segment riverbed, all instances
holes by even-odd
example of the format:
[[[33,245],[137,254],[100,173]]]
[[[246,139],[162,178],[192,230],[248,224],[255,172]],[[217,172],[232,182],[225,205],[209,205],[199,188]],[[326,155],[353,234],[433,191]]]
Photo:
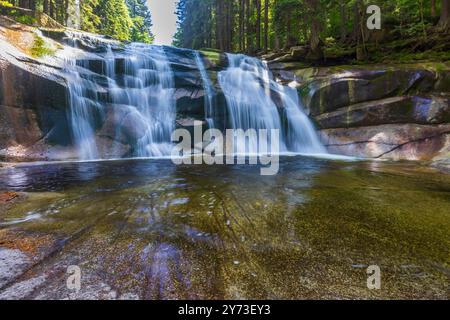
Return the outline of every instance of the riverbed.
[[[18,193],[18,197],[0,207],[0,262],[10,267],[0,273],[0,298],[41,299],[358,299],[449,298],[450,252],[450,176],[413,162],[365,161],[340,161],[307,157],[293,156],[281,158],[279,175],[273,176],[260,176],[260,166],[238,165],[223,166],[189,165],[176,166],[169,160],[150,159],[96,162],[22,164],[0,169],[0,191]],[[381,273],[381,290],[370,290],[367,286],[367,268],[373,265],[379,266]],[[80,291],[67,287],[68,266],[77,266],[81,272]]]

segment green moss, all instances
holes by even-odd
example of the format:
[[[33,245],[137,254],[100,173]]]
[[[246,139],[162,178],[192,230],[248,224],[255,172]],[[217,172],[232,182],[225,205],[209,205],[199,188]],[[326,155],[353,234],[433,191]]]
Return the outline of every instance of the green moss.
[[[34,57],[38,58],[49,55],[54,55],[55,51],[54,49],[48,47],[43,38],[37,35],[35,35],[34,43],[32,48],[31,49],[31,55]]]
[[[203,49],[199,51],[209,60],[214,64],[216,65],[220,64],[221,59],[221,55],[220,51],[215,50],[211,49]]]
[[[25,15],[20,15],[15,17],[15,20],[20,23],[31,26],[35,24],[36,23],[36,19],[33,17]]]

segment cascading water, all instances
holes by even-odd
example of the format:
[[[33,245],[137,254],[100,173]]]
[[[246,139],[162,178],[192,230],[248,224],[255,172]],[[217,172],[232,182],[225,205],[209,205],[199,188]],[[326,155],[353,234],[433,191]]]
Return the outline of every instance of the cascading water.
[[[326,150],[321,144],[311,122],[301,108],[295,89],[281,85],[274,80],[266,64],[257,59],[243,55],[227,54],[229,66],[225,71],[220,72],[218,77],[220,85],[226,98],[230,124],[233,129],[241,129],[245,130],[252,129],[279,129],[281,133],[280,152],[291,152],[307,154],[325,154]],[[234,149],[234,153],[258,153],[258,139],[255,135],[248,140],[236,141]],[[273,101],[278,98],[278,105]],[[282,123],[287,123],[283,129]]]
[[[69,95],[71,107],[68,114],[73,140],[78,149],[78,156],[82,161],[103,158],[132,157],[162,157],[171,155],[173,145],[171,141],[171,136],[175,128],[176,120],[175,76],[170,65],[177,65],[178,61],[170,61],[165,47],[134,43],[119,47],[115,44],[107,45],[102,41],[104,49],[101,53],[86,54],[66,60],[65,71],[69,88]],[[258,59],[242,55],[228,54],[229,67],[218,74],[218,82],[226,99],[226,106],[219,105],[218,100],[219,89],[215,89],[206,69],[203,58],[199,52],[193,51],[193,59],[200,75],[204,93],[204,112],[209,128],[256,129],[267,129],[269,133],[267,143],[270,147],[270,129],[278,129],[281,134],[279,151],[312,154],[326,153],[325,149],[320,143],[312,124],[302,109],[295,89],[277,83],[266,64]],[[260,154],[258,136],[247,136],[241,141],[235,141],[233,152],[237,154]],[[74,46],[84,40],[75,36],[70,41]],[[106,136],[110,139],[107,145],[102,138]],[[186,56],[181,50],[177,55]],[[93,42],[101,40],[92,37]],[[220,108],[227,108],[225,114]],[[176,76],[184,75],[183,71]]]
[[[142,157],[154,157],[169,156],[171,151],[170,137],[174,129],[176,114],[174,92],[174,77],[172,72],[163,47],[140,44],[129,44],[121,53],[114,53],[109,46],[106,53],[101,56],[96,56],[94,60],[87,58],[67,61],[65,70],[68,79],[71,108],[69,114],[73,139],[79,151],[79,157],[83,160],[98,159],[98,148],[95,135],[96,125],[96,119],[103,117],[109,112],[114,114],[120,124],[116,129],[114,142],[122,139],[121,127],[126,123],[133,139],[131,156]],[[91,71],[93,62],[102,66],[100,73]],[[115,73],[120,61],[123,69],[120,73]],[[118,154],[112,150],[110,154]],[[113,145],[112,149],[118,147]]]
[[[195,51],[194,53],[197,67],[198,67],[202,80],[203,88],[205,92],[204,105],[205,103],[205,119],[210,129],[216,128],[215,119],[216,98],[216,94],[210,79],[207,72],[202,58],[199,52]]]
[[[98,103],[94,93],[97,91],[98,86],[93,82],[88,79],[82,78],[79,71],[79,67],[74,60],[67,60],[65,69],[68,81],[69,93],[69,97],[71,106],[68,112],[68,116],[74,142],[78,150],[79,159],[97,159],[98,155],[97,150],[94,133],[95,121],[96,115],[102,113],[103,109],[100,103]]]

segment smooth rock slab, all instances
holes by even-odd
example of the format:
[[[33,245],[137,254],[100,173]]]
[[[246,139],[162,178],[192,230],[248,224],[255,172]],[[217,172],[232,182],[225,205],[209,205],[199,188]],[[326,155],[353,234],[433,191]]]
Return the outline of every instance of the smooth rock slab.
[[[0,288],[5,285],[24,272],[30,262],[28,256],[23,253],[19,250],[15,250],[4,248],[0,248]]]

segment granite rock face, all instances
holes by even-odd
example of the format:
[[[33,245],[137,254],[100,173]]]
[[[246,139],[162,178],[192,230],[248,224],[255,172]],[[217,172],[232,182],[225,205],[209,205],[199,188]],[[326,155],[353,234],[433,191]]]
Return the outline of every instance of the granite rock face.
[[[372,158],[382,158],[400,160],[438,160],[443,164],[449,156],[450,102],[450,67],[441,65],[359,66],[337,67],[306,68],[294,62],[286,63],[275,62],[269,64],[280,81],[296,86],[306,111],[315,122],[321,133],[322,140],[330,152],[352,156]]]

